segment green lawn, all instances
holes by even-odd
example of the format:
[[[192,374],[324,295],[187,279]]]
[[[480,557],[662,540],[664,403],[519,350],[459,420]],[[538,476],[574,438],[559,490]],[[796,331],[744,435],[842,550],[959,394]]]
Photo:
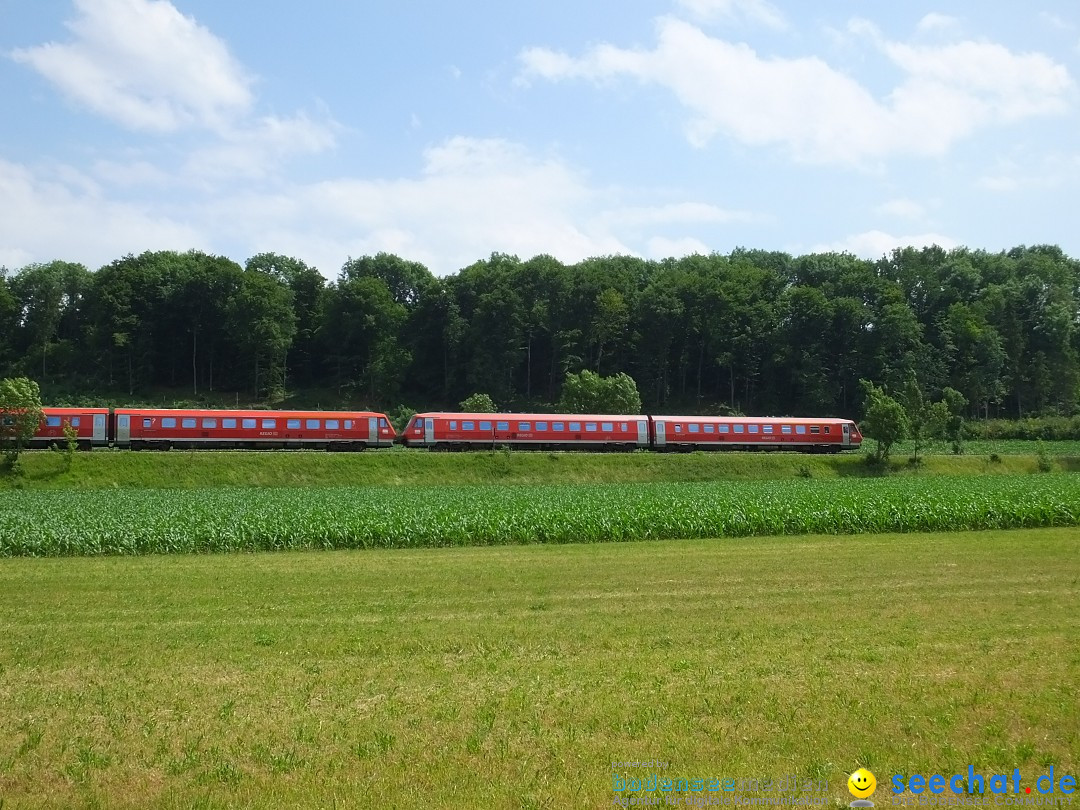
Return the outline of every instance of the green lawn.
[[[861,764],[876,772],[882,800],[892,774],[1021,771],[1026,785],[1049,769],[1076,775],[1080,762],[1080,549],[1074,528],[1006,532],[796,537],[585,545],[232,555],[0,560],[0,805],[14,807],[360,807],[547,808],[611,806],[618,778],[646,777],[657,769],[613,769],[612,762],[660,760],[668,778],[766,779],[794,775],[829,785],[818,793],[848,804],[845,775]]]

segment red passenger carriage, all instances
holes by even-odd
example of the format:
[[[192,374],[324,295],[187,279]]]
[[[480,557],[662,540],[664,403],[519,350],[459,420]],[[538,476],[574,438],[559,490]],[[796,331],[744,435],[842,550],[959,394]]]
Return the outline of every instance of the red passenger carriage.
[[[847,449],[858,449],[861,445],[862,437],[855,423],[849,420],[829,418],[721,417],[687,416],[653,416],[652,421],[652,442],[655,449],[709,450],[714,449],[752,450],[756,449],[789,450],[808,452],[836,452]]]
[[[95,446],[107,446],[109,439],[108,432],[109,408],[70,408],[44,407],[42,421],[37,431],[27,445],[32,448],[45,448],[55,445],[63,448],[67,441],[63,426],[68,425],[75,429],[78,444],[81,449],[88,449]]]
[[[296,449],[361,450],[370,447],[389,447],[394,443],[395,433],[385,414],[371,412],[333,411],[297,411],[123,408],[114,411],[114,445],[121,448],[146,449]]]
[[[401,439],[405,445],[435,449],[477,449],[507,446],[525,449],[597,450],[628,450],[649,448],[648,416],[640,415],[485,413],[435,413],[416,414],[407,425]]]

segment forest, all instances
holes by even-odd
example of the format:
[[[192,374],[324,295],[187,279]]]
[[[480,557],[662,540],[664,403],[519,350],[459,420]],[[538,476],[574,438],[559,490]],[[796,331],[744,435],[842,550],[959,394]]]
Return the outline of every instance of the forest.
[[[967,398],[973,418],[1076,414],[1080,387],[1080,263],[1054,246],[1021,246],[999,254],[967,249],[904,248],[873,262],[844,253],[802,255],[747,249],[657,261],[627,256],[595,257],[570,265],[543,254],[526,260],[496,253],[446,277],[436,277],[423,265],[386,253],[347,260],[334,281],[297,258],[264,252],[244,264],[206,253],[162,251],[125,256],[95,270],[63,260],[0,271],[0,376],[28,376],[40,382],[46,404],[81,401],[115,405],[171,401],[274,403],[318,399],[323,406],[451,408],[471,393],[485,392],[504,410],[542,409],[558,400],[566,374],[588,369],[607,376],[623,371],[637,381],[644,410],[655,412],[860,416],[860,377],[897,391],[912,371],[929,396],[953,387]]]

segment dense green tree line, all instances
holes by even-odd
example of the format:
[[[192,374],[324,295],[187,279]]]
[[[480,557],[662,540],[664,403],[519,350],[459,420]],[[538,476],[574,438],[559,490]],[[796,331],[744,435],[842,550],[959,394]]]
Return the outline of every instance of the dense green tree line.
[[[0,377],[26,375],[41,382],[46,395],[104,393],[138,400],[166,387],[193,397],[235,395],[244,400],[278,401],[288,392],[317,390],[358,406],[452,407],[469,394],[485,391],[503,408],[522,410],[558,403],[567,373],[628,374],[636,381],[646,410],[860,416],[863,396],[857,381],[864,378],[898,394],[912,373],[930,397],[952,387],[967,399],[972,416],[1010,416],[1076,412],[1080,379],[1080,263],[1050,245],[993,254],[965,249],[901,249],[875,262],[840,253],[804,255],[748,250],[657,261],[621,256],[593,258],[568,266],[545,254],[526,260],[498,253],[445,278],[435,278],[423,265],[386,254],[348,260],[332,283],[299,259],[270,254],[255,256],[244,265],[198,252],[157,252],[121,258],[93,272],[62,260],[0,273]]]

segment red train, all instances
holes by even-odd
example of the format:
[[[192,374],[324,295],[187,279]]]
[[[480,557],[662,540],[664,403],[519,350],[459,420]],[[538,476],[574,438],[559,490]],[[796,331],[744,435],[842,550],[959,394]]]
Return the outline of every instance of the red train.
[[[508,446],[526,449],[563,450],[756,450],[761,449],[812,452],[837,452],[861,447],[862,436],[856,424],[850,420],[829,418],[729,417],[571,414],[506,414],[433,412],[414,415],[399,440],[407,446],[452,450],[475,449]]]
[[[483,449],[506,446],[524,449],[563,450],[792,450],[806,452],[837,452],[861,447],[862,437],[855,423],[844,419],[577,414],[506,414],[442,412],[415,414],[401,437],[397,436],[385,414],[372,412],[121,408],[44,408],[44,419],[29,446],[63,445],[65,423],[75,428],[80,448],[111,446],[132,449],[295,449],[358,450],[391,446],[396,440],[407,446],[441,450]]]
[[[69,423],[75,428],[80,448],[111,446],[134,449],[294,449],[359,450],[393,445],[396,434],[385,414],[370,412],[119,408],[111,411],[105,408],[45,408],[42,424],[30,443],[31,448],[64,443],[63,425]]]

